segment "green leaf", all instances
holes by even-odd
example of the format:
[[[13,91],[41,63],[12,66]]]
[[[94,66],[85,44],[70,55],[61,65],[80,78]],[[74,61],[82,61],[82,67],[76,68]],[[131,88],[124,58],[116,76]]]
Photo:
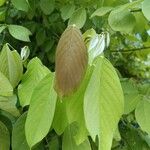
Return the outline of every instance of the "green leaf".
[[[10,148],[10,137],[9,132],[6,126],[0,121],[0,150],[9,150]]]
[[[8,28],[10,34],[16,39],[27,42],[30,42],[29,36],[32,35],[32,34],[29,29],[26,28],[22,26],[18,25],[9,25]]]
[[[136,109],[135,112],[135,116],[138,123],[142,129],[142,130],[148,132],[146,133],[150,134],[150,116],[149,118],[150,110],[150,101],[146,99],[143,100],[138,104]]]
[[[1,27],[0,25],[0,33],[2,33],[2,32],[7,26],[6,25],[2,25]]]
[[[73,13],[75,9],[75,5],[71,4],[66,4],[68,5],[64,5],[61,9],[60,12],[61,10],[61,16],[64,21],[70,18]]]
[[[86,21],[86,10],[84,8],[80,8],[76,10],[72,15],[69,20],[68,25],[72,25],[75,24],[78,28],[82,28],[84,25]]]
[[[134,13],[134,15],[136,19],[136,24],[134,30],[135,34],[136,33],[138,32],[139,34],[139,32],[142,33],[145,31],[145,28],[147,24],[147,20],[144,16],[142,12],[138,12]],[[142,53],[143,55],[143,50]]]
[[[136,107],[138,103],[139,103],[142,98],[138,91],[138,89],[133,83],[131,80],[125,80],[121,82],[122,88],[123,88],[124,96],[125,99],[123,100],[125,101],[124,108],[124,114],[128,114],[133,111]]]
[[[6,7],[1,7],[0,10],[0,22],[5,22],[6,17],[6,13],[7,9]],[[8,25],[4,25],[6,29],[7,26]],[[2,30],[1,28],[0,30]]]
[[[11,52],[14,58],[16,65],[16,71],[17,73],[15,79],[17,80],[15,82],[17,86],[22,77],[23,73],[23,66],[21,58],[19,54],[16,50],[15,50]]]
[[[27,70],[23,76],[22,79],[21,84],[19,84],[18,90],[18,94],[21,106],[23,107],[30,104],[31,94],[32,96],[33,91],[36,86],[49,72],[48,68],[45,67],[38,58],[34,58],[28,63]]]
[[[17,97],[18,96],[14,95],[10,97],[4,97],[0,96],[0,109],[1,109],[8,112],[12,115],[16,117],[18,117],[20,115],[19,111],[16,106],[17,101]]]
[[[56,100],[57,96],[55,91],[54,90],[53,85],[54,77],[52,73],[50,73],[44,78],[40,81],[34,90],[31,99],[31,101],[29,109],[25,126],[25,132],[28,144],[30,147],[30,148],[40,141],[46,136],[50,129],[52,123],[55,110]]]
[[[12,136],[12,149],[15,150],[30,150],[30,149],[27,143],[25,135],[25,124],[27,113],[23,113],[25,114],[22,114],[16,122],[13,127]]]
[[[94,142],[96,139],[97,134],[99,138],[99,149],[104,150],[110,150],[114,133],[117,127],[118,122],[123,112],[123,94],[119,80],[119,79],[115,70],[115,69],[108,60],[102,57],[98,57],[96,60],[94,65],[95,67],[85,93],[84,102],[84,110],[86,125],[89,132]]]
[[[13,87],[12,86],[6,77],[0,72],[0,96],[12,96],[13,94]]]
[[[98,8],[91,16],[91,18],[97,16],[103,16],[110,12],[113,8],[114,7],[100,7],[102,8]]]
[[[59,150],[59,140],[57,136],[53,136],[50,141],[48,145],[49,145],[49,150]]]
[[[13,87],[14,89],[17,86],[22,76],[23,70],[23,68],[20,56],[19,55],[17,52],[18,51],[10,51],[9,46],[8,48],[8,44],[5,44],[3,47],[3,48],[0,55],[0,70],[9,80]]]
[[[67,127],[63,135],[62,148],[62,150],[91,150],[91,147],[89,142],[87,138],[83,143],[82,143],[79,145],[76,144],[74,138],[73,138],[76,133],[75,132],[76,129],[74,128],[76,128],[73,123],[72,125]]]
[[[42,45],[45,41],[46,39],[46,33],[44,29],[42,28],[38,30],[36,34],[36,41],[38,46]]]
[[[75,141],[77,145],[81,144],[86,139],[87,139],[88,134],[85,123],[84,114],[83,106],[84,98],[84,94],[89,80],[91,75],[92,69],[90,66],[87,70],[84,80],[83,80],[81,85],[79,89],[78,89],[76,93],[75,93],[71,96],[64,99],[63,100],[63,101],[67,101],[66,106],[67,116],[69,124],[73,123],[74,122],[76,123],[77,129],[76,134],[74,136]]]
[[[119,31],[125,33],[129,33],[133,31],[136,21],[134,15],[132,15],[132,13],[125,9],[126,10],[118,9],[117,10],[111,11],[111,12],[108,19],[109,24],[114,31]]]
[[[61,135],[64,131],[68,124],[68,120],[66,110],[66,101],[62,101],[62,103],[59,98],[57,101],[54,117],[53,122],[53,124],[52,125],[55,131],[58,135]]]
[[[121,139],[120,133],[118,127],[117,128],[114,133],[113,137],[116,141],[120,141]]]
[[[142,4],[142,11],[145,17],[150,21],[150,12],[149,14],[150,6],[150,1],[148,0],[144,0],[144,2]]]
[[[120,128],[121,132],[119,133],[121,133],[122,141],[124,144],[117,149],[115,147],[115,150],[148,150],[150,149],[146,142],[143,140],[140,134],[140,131],[136,129],[128,127],[129,126],[123,126],[123,128]]]
[[[40,0],[40,5],[41,9],[45,15],[50,15],[53,11],[55,7],[55,0]]]
[[[0,0],[0,6],[5,5],[3,4],[7,1],[5,0]]]
[[[24,113],[24,115],[23,113],[15,123],[13,126],[12,135],[12,149],[15,150],[30,150],[30,148],[27,143],[25,133],[25,123],[27,115],[27,113]],[[31,150],[44,150],[44,147],[42,143],[41,143],[37,145]]]
[[[29,7],[29,3],[28,0],[11,0],[12,3],[16,9],[23,11],[28,12]]]

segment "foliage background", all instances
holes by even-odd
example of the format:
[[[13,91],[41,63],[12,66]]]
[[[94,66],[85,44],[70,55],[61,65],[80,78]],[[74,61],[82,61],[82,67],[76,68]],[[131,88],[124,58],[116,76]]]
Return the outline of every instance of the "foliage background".
[[[21,130],[23,131],[26,114],[22,113],[28,110],[28,102],[22,102],[21,99],[23,94],[18,95],[19,89],[30,75],[30,70],[34,70],[35,74],[38,74],[40,79],[44,78],[43,85],[46,81],[53,82],[45,76],[50,73],[46,67],[41,68],[41,62],[53,72],[55,67],[55,50],[61,35],[65,29],[69,24],[76,24],[84,34],[83,36],[88,48],[91,40],[97,35],[104,33],[105,35],[103,41],[104,47],[104,56],[112,63],[116,70],[120,79],[125,99],[125,105],[124,112],[119,123],[119,132],[116,131],[111,149],[118,150],[125,150],[134,149],[136,150],[149,149],[150,143],[149,135],[150,133],[150,121],[149,117],[150,107],[150,27],[150,15],[149,11],[150,7],[150,1],[148,0],[98,0],[37,0],[0,0],[0,34],[0,44],[1,48],[9,49],[8,48],[17,50],[18,53],[23,55],[22,58],[23,59],[24,71],[29,70],[26,76],[22,78],[18,72],[18,81],[11,81],[15,83],[13,86],[15,95],[13,97],[15,105],[7,103],[2,106],[3,97],[0,103],[1,108],[0,113],[0,128],[4,130],[10,130],[7,134],[16,135],[15,140],[17,137],[19,144],[19,139],[17,136]],[[57,129],[51,131],[37,147],[37,149],[58,149],[64,147],[63,149],[67,150],[62,140],[61,126],[58,131]],[[57,103],[55,116],[65,113],[61,104]],[[3,140],[4,145],[9,145],[8,135],[5,139],[0,138],[0,141]],[[97,144],[95,144],[89,136],[89,138],[93,149],[97,149]],[[72,129],[67,128],[64,137],[67,141],[69,136],[67,131]],[[65,118],[60,118],[59,119],[66,128]],[[29,78],[28,85],[38,82],[37,81],[31,82],[33,80]],[[5,63],[1,60],[1,67],[2,69]],[[21,114],[20,121],[14,124]],[[17,127],[18,123],[22,124],[21,129]],[[17,145],[12,138],[12,145]],[[97,47],[97,51],[101,51],[102,48]],[[16,127],[12,134],[12,126]],[[28,92],[36,87],[31,87]],[[15,106],[15,111],[10,109]],[[27,93],[26,89],[21,93]],[[83,147],[79,149],[87,149],[87,147]],[[106,45],[107,41],[109,44],[108,48]],[[22,149],[29,149],[25,147],[22,147]],[[8,47],[4,44],[9,43]],[[34,58],[36,55],[39,59]],[[5,97],[9,95],[1,95]],[[10,148],[2,148],[6,150]],[[27,66],[28,61],[30,65]],[[110,37],[110,43],[108,42]],[[51,87],[47,87],[49,90]],[[44,108],[45,105],[41,106]],[[19,84],[21,79],[21,84]]]

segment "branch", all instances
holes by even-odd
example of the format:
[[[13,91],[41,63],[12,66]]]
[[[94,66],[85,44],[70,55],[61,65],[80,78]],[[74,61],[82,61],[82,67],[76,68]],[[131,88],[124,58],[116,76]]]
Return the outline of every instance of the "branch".
[[[148,47],[136,48],[127,50],[123,49],[125,50],[121,49],[117,51],[111,51],[109,52],[116,53],[120,52],[123,53],[130,52],[141,51],[145,50],[150,49],[150,46]]]
[[[134,11],[134,9],[129,12],[141,12],[143,10],[141,9],[135,9]]]

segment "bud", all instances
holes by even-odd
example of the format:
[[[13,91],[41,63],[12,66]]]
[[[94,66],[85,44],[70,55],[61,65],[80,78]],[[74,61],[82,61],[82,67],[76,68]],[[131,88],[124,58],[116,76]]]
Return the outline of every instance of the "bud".
[[[67,96],[74,92],[79,86],[85,75],[88,62],[88,56],[86,47],[82,38],[82,35],[80,31],[75,25],[67,27],[67,28],[63,33],[59,41],[56,51],[56,64],[55,68],[56,74],[55,85],[55,89],[57,92],[59,96]]]

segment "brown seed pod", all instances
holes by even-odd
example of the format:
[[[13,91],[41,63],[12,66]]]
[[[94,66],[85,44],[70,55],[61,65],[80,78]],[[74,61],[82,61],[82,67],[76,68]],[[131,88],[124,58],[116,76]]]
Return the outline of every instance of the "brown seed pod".
[[[73,25],[68,27],[67,28],[63,33],[59,41],[56,52],[56,64],[55,68],[56,74],[55,85],[55,89],[57,92],[59,96],[67,96],[76,90],[79,86],[85,74],[88,62],[88,56],[86,47],[82,38],[82,35],[79,29]]]

